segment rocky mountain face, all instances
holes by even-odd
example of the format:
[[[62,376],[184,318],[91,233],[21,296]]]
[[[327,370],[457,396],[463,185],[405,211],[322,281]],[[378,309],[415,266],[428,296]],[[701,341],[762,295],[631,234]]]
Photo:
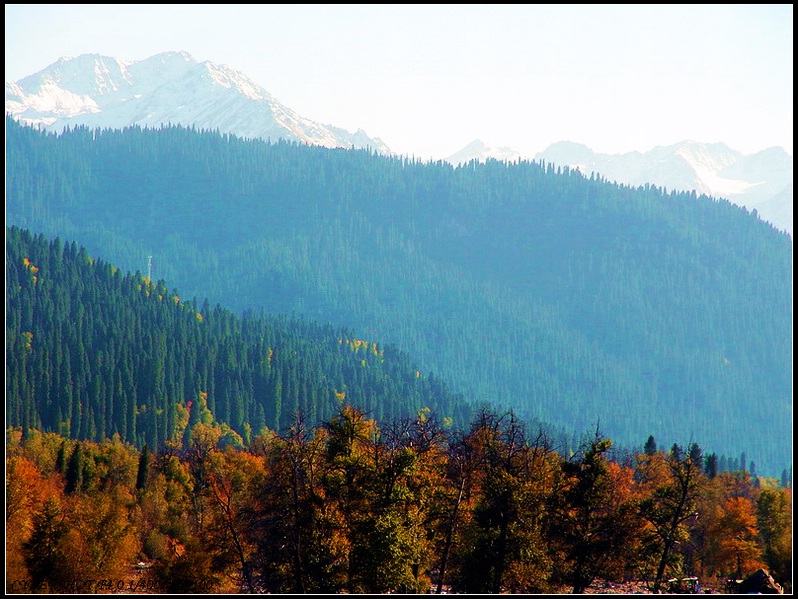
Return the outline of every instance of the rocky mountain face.
[[[331,125],[323,125],[301,116],[275,99],[269,92],[233,68],[208,62],[198,62],[185,52],[169,52],[153,56],[145,60],[132,62],[94,54],[61,59],[43,70],[16,82],[6,82],[6,112],[21,122],[57,132],[69,127],[83,125],[92,128],[121,128],[133,125],[156,128],[165,124],[182,125],[234,134],[246,138],[273,140],[283,139],[327,147],[370,148],[382,154],[390,154],[391,150],[379,139],[370,137],[362,130],[352,133]]]

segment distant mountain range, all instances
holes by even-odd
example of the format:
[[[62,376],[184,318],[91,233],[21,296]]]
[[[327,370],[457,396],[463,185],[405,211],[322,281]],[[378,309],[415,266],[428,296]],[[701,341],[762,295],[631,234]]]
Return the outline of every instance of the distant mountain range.
[[[6,82],[5,111],[21,122],[60,132],[67,126],[85,125],[91,128],[120,128],[128,126],[159,127],[166,124],[190,126],[254,139],[286,139],[324,147],[368,148],[390,155],[390,149],[379,139],[370,137],[362,130],[352,133],[331,125],[323,125],[301,116],[275,99],[269,92],[229,66],[197,61],[185,52],[165,52],[140,61],[126,61],[96,54],[88,54],[73,58],[62,58],[43,70],[16,82]]]
[[[455,165],[473,160],[484,161],[489,158],[501,160],[533,159],[578,169],[587,176],[595,173],[610,181],[633,186],[651,184],[672,190],[690,191],[718,198],[723,198],[757,212],[761,218],[781,230],[792,233],[793,158],[781,148],[773,147],[751,155],[744,155],[721,143],[708,144],[691,141],[685,141],[669,146],[660,146],[644,153],[604,154],[595,152],[584,145],[566,141],[555,143],[533,157],[526,157],[508,147],[495,148],[476,140],[444,160]]]
[[[368,136],[362,129],[352,133],[332,125],[323,125],[303,117],[276,100],[269,92],[232,67],[197,61],[185,52],[167,52],[134,62],[93,54],[61,59],[43,70],[15,82],[6,82],[6,113],[24,123],[59,132],[67,126],[85,125],[91,128],[156,127],[167,124],[190,126],[255,139],[285,139],[323,147],[370,148],[386,156],[393,153],[381,139]],[[478,139],[444,160],[453,164],[490,158],[501,160],[534,159],[577,168],[587,176],[594,172],[611,181],[634,186],[649,184],[681,191],[695,190],[699,194],[722,198],[757,212],[761,218],[781,230],[792,233],[792,156],[776,147],[746,156],[720,143],[710,144],[686,141],[671,146],[657,147],[645,153],[600,154],[581,144],[566,141],[555,143],[535,156],[525,156],[509,147],[489,147]]]

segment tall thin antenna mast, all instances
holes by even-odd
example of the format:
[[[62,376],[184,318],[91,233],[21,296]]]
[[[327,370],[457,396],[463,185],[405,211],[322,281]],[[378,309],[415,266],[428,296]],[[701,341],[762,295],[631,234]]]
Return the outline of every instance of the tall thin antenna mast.
[[[153,256],[151,255],[149,256],[148,257],[148,273],[147,277],[150,282],[152,279],[152,266]]]

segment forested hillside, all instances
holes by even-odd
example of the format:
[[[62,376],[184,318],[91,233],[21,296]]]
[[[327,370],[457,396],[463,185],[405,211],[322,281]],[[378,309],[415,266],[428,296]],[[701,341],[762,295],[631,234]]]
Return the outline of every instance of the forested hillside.
[[[266,428],[283,431],[301,414],[311,427],[329,418],[346,402],[378,419],[414,418],[422,409],[451,425],[466,423],[472,412],[462,398],[449,393],[440,381],[423,373],[396,349],[354,337],[350,332],[301,320],[262,314],[236,315],[221,307],[185,301],[162,281],[151,281],[139,274],[126,273],[86,252],[84,248],[13,227],[6,229],[6,425],[59,433],[69,438],[101,441],[118,434],[121,440],[155,449],[170,443],[189,444],[191,426],[200,421],[221,423],[231,445],[247,444]]]
[[[153,255],[155,272],[190,298],[208,298],[241,313],[252,308],[350,326],[353,337],[395,344],[475,401],[512,407],[526,418],[550,422],[576,434],[599,426],[620,445],[636,445],[650,433],[667,440],[701,439],[708,449],[732,456],[745,450],[760,472],[776,476],[791,464],[792,240],[730,202],[647,187],[633,189],[535,162],[470,164],[458,168],[354,151],[261,142],[184,129],[101,131],[78,129],[55,137],[7,121],[7,222],[52,236],[78,240],[91,252],[127,270],[142,270]]]

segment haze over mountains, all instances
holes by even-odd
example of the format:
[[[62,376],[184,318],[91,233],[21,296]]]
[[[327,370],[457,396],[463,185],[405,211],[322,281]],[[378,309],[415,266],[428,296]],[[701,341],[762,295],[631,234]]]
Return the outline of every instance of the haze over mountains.
[[[501,160],[533,159],[578,169],[587,176],[594,172],[611,181],[634,186],[649,184],[680,191],[695,191],[708,196],[727,199],[752,211],[756,210],[762,219],[791,234],[792,228],[793,158],[781,148],[775,146],[748,156],[738,152],[721,143],[710,144],[693,141],[685,141],[668,146],[658,146],[647,152],[630,152],[622,154],[605,154],[596,152],[582,144],[566,141],[554,143],[532,158],[507,147],[494,148],[477,139],[445,160],[455,165],[473,160],[483,161],[489,158]]]
[[[601,421],[622,444],[641,442],[650,432],[671,442],[688,433],[722,452],[757,451],[759,466],[778,470],[787,462],[791,408],[791,239],[731,203],[674,191],[681,186],[723,184],[726,191],[762,191],[761,207],[791,196],[791,157],[783,161],[778,149],[744,157],[722,145],[681,144],[649,153],[603,157],[578,144],[560,142],[529,162],[506,147],[488,151],[497,161],[458,167],[397,157],[380,141],[302,119],[234,69],[195,61],[185,53],[165,53],[134,64],[94,55],[59,61],[39,73],[6,86],[6,111],[20,122],[55,132],[76,124],[104,131],[71,130],[58,138],[7,124],[7,223],[85,244],[91,253],[134,272],[155,255],[158,273],[191,297],[211,299],[236,311],[259,308],[345,325],[376,341],[395,343],[476,400],[523,406],[526,414],[578,432]],[[481,161],[488,149],[475,143],[457,162]],[[632,189],[611,184],[625,173],[641,177]],[[666,183],[655,174],[665,173],[681,183]],[[355,146],[375,152],[330,151]]]
[[[197,61],[185,52],[165,52],[138,62],[93,54],[61,59],[45,69],[16,82],[6,82],[6,112],[22,122],[58,132],[67,126],[85,125],[91,128],[120,128],[132,125],[147,127],[177,124],[258,139],[284,139],[327,147],[369,148],[389,156],[393,151],[383,141],[360,130],[353,133],[334,126],[320,124],[299,115],[275,99],[271,93],[232,67]],[[726,199],[752,210],[779,229],[792,234],[792,157],[777,146],[746,156],[720,143],[709,144],[690,141],[655,148],[645,153],[602,154],[574,141],[558,141],[534,156],[525,156],[509,147],[489,147],[478,139],[443,160],[456,165],[474,159],[516,160],[520,158],[539,160],[578,169],[588,177],[592,171],[611,181],[636,186],[648,183],[669,189],[690,191]]]

